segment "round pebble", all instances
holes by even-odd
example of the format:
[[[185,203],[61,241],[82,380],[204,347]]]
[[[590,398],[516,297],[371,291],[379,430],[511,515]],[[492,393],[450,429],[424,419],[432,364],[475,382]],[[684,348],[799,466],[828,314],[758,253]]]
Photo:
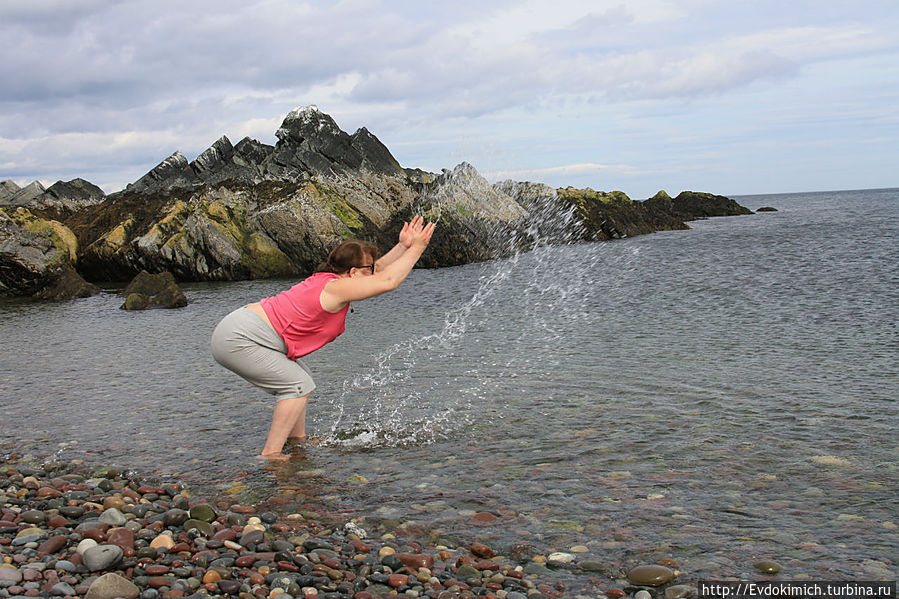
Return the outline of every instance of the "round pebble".
[[[674,578],[674,572],[666,567],[658,565],[642,565],[634,568],[628,572],[627,577],[633,584],[652,586],[658,586],[663,584]]]
[[[780,565],[775,562],[771,561],[761,561],[754,564],[753,565],[754,568],[763,573],[770,574],[774,574],[778,573],[782,569]]]

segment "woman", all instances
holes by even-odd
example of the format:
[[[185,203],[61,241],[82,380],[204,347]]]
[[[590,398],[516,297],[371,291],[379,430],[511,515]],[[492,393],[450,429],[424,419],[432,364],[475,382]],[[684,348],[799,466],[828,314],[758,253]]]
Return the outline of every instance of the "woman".
[[[336,247],[315,274],[282,293],[243,307],[226,316],[216,327],[211,340],[212,353],[218,363],[277,397],[271,427],[260,457],[267,459],[288,459],[281,451],[287,441],[305,442],[305,419],[308,396],[315,386],[308,368],[298,359],[332,341],[344,331],[345,317],[351,302],[366,299],[396,289],[408,275],[429,243],[436,223],[426,223],[418,215],[402,227],[398,243],[380,259],[376,247],[366,242],[348,241]]]

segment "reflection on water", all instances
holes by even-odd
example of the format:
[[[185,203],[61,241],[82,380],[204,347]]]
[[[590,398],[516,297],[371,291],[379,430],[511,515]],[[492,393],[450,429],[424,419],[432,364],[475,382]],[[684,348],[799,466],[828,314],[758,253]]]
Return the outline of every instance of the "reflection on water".
[[[233,308],[284,289],[290,280],[184,285],[191,304],[182,310],[131,313],[118,310],[121,299],[109,294],[54,306],[6,301],[0,308],[2,425],[5,450],[113,463],[183,477],[193,488],[230,494],[237,500],[269,500],[286,511],[313,507],[340,517],[404,523],[405,531],[462,540],[478,537],[502,548],[523,541],[542,552],[586,546],[581,558],[606,562],[611,572],[670,555],[691,580],[716,575],[753,576],[752,562],[771,557],[783,565],[789,578],[860,579],[895,577],[899,518],[895,501],[899,447],[895,437],[897,380],[897,192],[883,191],[741,199],[750,208],[773,203],[781,212],[697,222],[693,231],[662,233],[613,243],[544,247],[511,260],[435,271],[416,271],[397,292],[358,304],[342,337],[306,359],[320,385],[310,406],[310,434],[326,438],[287,464],[260,464],[254,459],[271,418],[271,399],[213,363],[207,340],[217,321]],[[500,519],[495,526],[475,527],[471,516],[487,511]]]

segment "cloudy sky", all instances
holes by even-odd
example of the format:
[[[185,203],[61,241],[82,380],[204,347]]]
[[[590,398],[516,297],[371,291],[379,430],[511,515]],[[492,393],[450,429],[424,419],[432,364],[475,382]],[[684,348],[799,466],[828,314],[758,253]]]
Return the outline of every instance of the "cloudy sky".
[[[640,200],[663,188],[673,195],[686,188],[730,195],[899,186],[899,3],[895,0],[569,0],[344,1],[236,0],[0,0],[0,180],[53,182],[82,176],[112,193],[135,180],[177,149],[191,160],[223,134],[236,143],[246,135],[272,145],[281,119],[296,106],[315,104],[349,133],[364,125],[387,145],[402,165],[438,172],[467,160],[492,181],[509,178],[624,192]]]

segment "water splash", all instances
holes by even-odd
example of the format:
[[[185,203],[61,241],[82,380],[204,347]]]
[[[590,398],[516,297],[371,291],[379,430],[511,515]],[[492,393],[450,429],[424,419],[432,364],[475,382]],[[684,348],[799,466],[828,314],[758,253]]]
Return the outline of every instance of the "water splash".
[[[534,367],[521,362],[521,355],[534,356],[534,352],[509,351],[505,359],[481,354],[477,337],[467,333],[481,322],[495,323],[498,311],[505,326],[479,327],[478,335],[501,335],[510,345],[539,344],[560,345],[567,327],[558,323],[559,316],[567,317],[573,327],[578,325],[586,298],[584,281],[581,277],[560,276],[554,246],[573,243],[583,238],[583,231],[572,206],[563,206],[551,188],[526,184],[501,184],[489,191],[507,198],[524,198],[529,217],[524,228],[495,227],[501,254],[511,257],[486,263],[476,289],[471,297],[445,314],[440,332],[403,340],[378,354],[373,367],[344,381],[340,395],[330,402],[335,419],[321,443],[325,445],[361,448],[429,445],[483,421],[490,394],[500,386],[512,384],[519,370]],[[453,186],[438,186],[419,208],[429,208],[429,219],[439,219],[451,194],[473,197],[484,193],[484,181],[459,168],[445,176]],[[511,285],[525,298],[526,309],[503,315],[504,306],[489,303],[493,296],[506,294]],[[590,264],[579,265],[589,270]]]

